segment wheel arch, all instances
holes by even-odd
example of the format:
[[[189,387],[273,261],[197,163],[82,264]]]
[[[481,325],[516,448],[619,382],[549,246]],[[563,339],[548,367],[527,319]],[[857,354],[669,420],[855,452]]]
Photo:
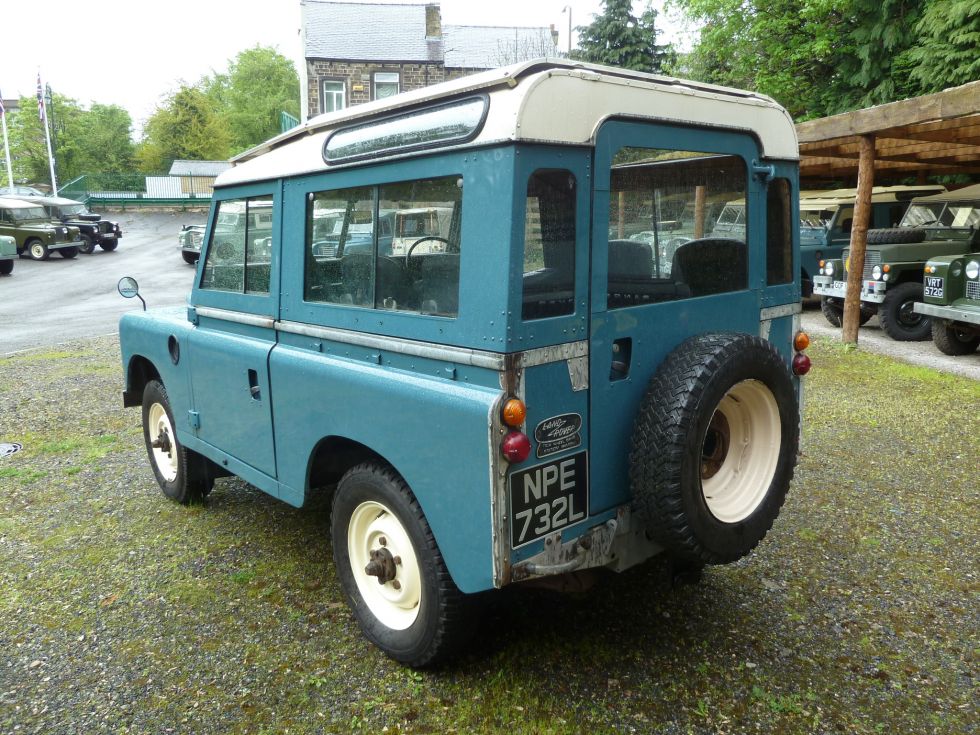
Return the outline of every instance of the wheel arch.
[[[307,466],[305,492],[307,497],[321,488],[335,484],[350,468],[367,461],[376,461],[386,464],[404,480],[404,476],[391,461],[373,449],[358,441],[339,435],[330,435],[324,437],[317,442],[310,455]]]
[[[138,354],[131,357],[126,371],[126,388],[124,392],[124,407],[133,407],[142,405],[142,398],[146,385],[152,380],[157,380],[162,382],[160,374],[153,363],[146,357]]]

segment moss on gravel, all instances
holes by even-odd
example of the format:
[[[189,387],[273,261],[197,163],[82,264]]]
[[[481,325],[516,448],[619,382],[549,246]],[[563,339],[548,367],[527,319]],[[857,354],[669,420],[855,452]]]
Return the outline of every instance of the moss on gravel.
[[[122,408],[116,340],[102,337],[59,350],[0,359],[0,441],[22,441],[25,450],[0,462],[0,732],[137,733],[505,732],[510,733],[969,733],[977,724],[978,573],[976,562],[980,384],[828,344],[810,348],[815,367],[807,381],[804,448],[791,495],[772,533],[752,556],[732,566],[709,569],[700,585],[671,589],[658,562],[607,579],[582,599],[511,588],[494,599],[470,655],[445,669],[419,673],[393,664],[363,639],[343,602],[329,553],[328,497],[319,497],[305,509],[292,509],[235,479],[220,480],[204,507],[183,508],[166,501],[155,485],[143,451],[138,411]]]

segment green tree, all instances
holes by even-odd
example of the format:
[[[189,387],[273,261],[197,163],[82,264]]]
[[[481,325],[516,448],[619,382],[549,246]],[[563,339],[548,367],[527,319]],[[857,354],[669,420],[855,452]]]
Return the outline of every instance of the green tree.
[[[656,12],[647,2],[639,18],[632,11],[632,0],[602,0],[603,12],[595,16],[591,25],[578,27],[579,37],[578,47],[572,51],[571,58],[579,60],[645,72],[659,73],[672,57],[672,51],[669,45],[657,45]]]
[[[76,100],[55,93],[47,109],[49,126],[56,163],[59,186],[85,173],[125,170],[132,164],[133,145],[130,136],[131,120],[129,114],[119,106],[94,103],[87,111]],[[50,175],[43,123],[38,116],[36,97],[23,97],[19,109],[9,118],[12,161],[16,179],[33,182],[49,182]]]
[[[980,7],[975,0],[935,0],[929,4],[915,28],[919,41],[908,55],[911,77],[920,83],[923,93],[934,92],[980,79]]]
[[[299,92],[299,79],[293,62],[272,48],[256,46],[240,53],[230,62],[227,77],[227,86],[224,97],[231,133],[233,152],[240,152],[265,141],[280,132],[279,112],[284,111],[299,118],[300,97]]]
[[[204,160],[222,160],[229,157],[231,150],[231,133],[228,120],[214,99],[197,86],[183,86],[165,100],[164,104],[155,111],[145,126],[144,138],[137,150],[136,158],[141,170],[147,173],[165,172],[175,159]]]

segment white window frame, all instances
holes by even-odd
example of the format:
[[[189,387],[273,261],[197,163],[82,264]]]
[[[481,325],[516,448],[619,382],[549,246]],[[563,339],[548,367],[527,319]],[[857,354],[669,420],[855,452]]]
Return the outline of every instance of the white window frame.
[[[372,74],[372,99],[380,99],[378,92],[378,84],[389,85],[393,83],[396,86],[394,94],[398,94],[401,90],[400,77],[400,72],[376,72]],[[383,95],[386,97],[392,95]]]
[[[346,83],[342,80],[334,79],[322,79],[320,83],[320,113],[342,110],[347,107]],[[332,98],[334,102],[333,110],[328,108],[326,103],[328,96]],[[328,91],[328,85],[338,85]],[[338,97],[340,105],[337,106]]]

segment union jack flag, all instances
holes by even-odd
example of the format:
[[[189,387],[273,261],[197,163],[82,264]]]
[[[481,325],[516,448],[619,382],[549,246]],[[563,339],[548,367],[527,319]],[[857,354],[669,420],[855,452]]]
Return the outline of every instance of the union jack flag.
[[[39,72],[37,82],[37,94],[39,117],[41,121],[45,121],[45,114],[44,97],[42,83],[40,74]]]

